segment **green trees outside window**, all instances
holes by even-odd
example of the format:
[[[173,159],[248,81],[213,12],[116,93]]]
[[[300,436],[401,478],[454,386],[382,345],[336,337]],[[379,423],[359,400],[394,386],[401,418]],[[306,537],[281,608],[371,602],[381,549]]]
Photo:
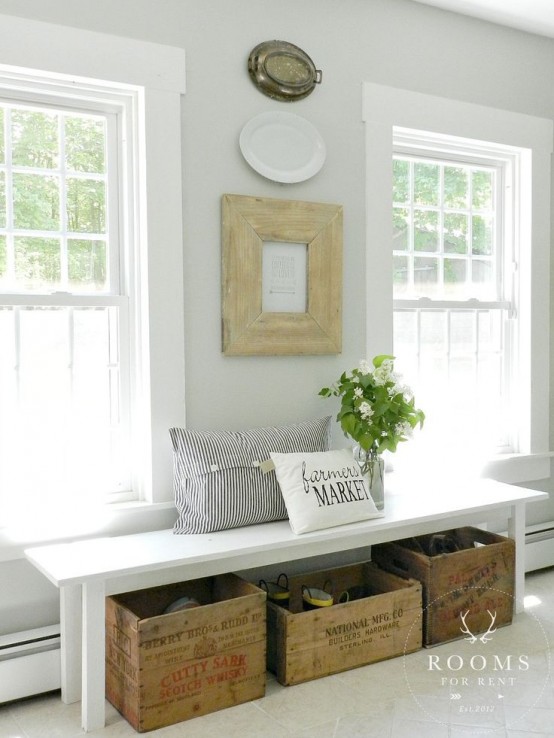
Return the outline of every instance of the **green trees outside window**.
[[[424,161],[399,155],[393,161],[393,215],[394,287],[397,297],[410,294],[414,297],[431,294],[436,297],[496,297],[496,270],[494,193],[496,172],[493,167],[480,167],[443,161]]]
[[[97,292],[107,290],[109,255],[107,215],[107,201],[106,120],[104,116],[84,115],[62,111],[37,110],[13,105],[0,106],[0,290],[17,291],[51,291],[55,290]]]

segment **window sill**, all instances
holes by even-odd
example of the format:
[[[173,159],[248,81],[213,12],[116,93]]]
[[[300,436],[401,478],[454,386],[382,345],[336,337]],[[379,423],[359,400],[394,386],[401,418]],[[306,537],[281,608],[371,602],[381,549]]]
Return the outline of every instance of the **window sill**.
[[[486,461],[483,465],[480,476],[494,479],[497,481],[514,484],[522,484],[550,478],[551,474],[551,460],[554,456],[553,452],[530,454],[514,454],[498,455]]]
[[[479,459],[477,455],[467,454],[458,455],[451,453],[440,454],[431,452],[421,453],[413,449],[411,453],[406,453],[407,449],[402,449],[403,453],[394,458],[387,458],[387,470],[393,472],[396,480],[404,480],[399,483],[409,483],[410,478],[424,476],[435,479],[446,479],[453,474],[458,478],[463,477],[469,480],[477,478],[489,478],[503,483],[523,485],[541,480],[549,479],[551,475],[551,460],[554,456],[554,452],[523,454],[499,454],[491,457]]]
[[[59,543],[94,537],[123,535],[152,530],[159,530],[173,527],[176,517],[175,503],[167,501],[158,503],[140,502],[126,502],[90,509],[82,507],[77,511],[64,510],[49,518],[41,515],[36,515],[37,521],[30,524],[28,517],[20,523],[14,522],[5,527],[0,527],[0,562],[24,558],[24,550],[29,547]]]
[[[172,501],[158,503],[140,502],[123,502],[90,510],[81,508],[73,515],[66,510],[50,519],[37,515],[41,522],[30,527],[28,517],[25,522],[0,528],[0,562],[24,558],[25,548],[93,537],[122,535],[151,530],[159,530],[172,527],[176,517],[176,509]],[[486,477],[510,484],[524,484],[549,478],[551,474],[551,460],[554,456],[554,451],[537,454],[513,454],[499,455],[484,462],[480,470],[468,469],[467,475]],[[405,477],[409,479],[413,474],[408,475],[409,465],[403,464],[394,476],[400,480]],[[433,477],[440,474],[439,468],[434,468]],[[456,467],[451,464],[444,477]],[[433,468],[433,462],[425,465],[426,469]],[[456,474],[465,472],[458,467]]]

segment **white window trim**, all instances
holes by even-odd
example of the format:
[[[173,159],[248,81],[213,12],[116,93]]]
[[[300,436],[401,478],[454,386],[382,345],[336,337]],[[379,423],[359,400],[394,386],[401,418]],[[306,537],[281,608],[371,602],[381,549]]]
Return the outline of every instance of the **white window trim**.
[[[521,244],[531,247],[521,249],[519,266],[522,286],[528,285],[519,295],[519,330],[517,352],[520,362],[518,387],[521,399],[518,411],[519,453],[494,457],[481,472],[505,482],[524,482],[548,478],[550,474],[549,423],[549,353],[550,331],[549,310],[550,294],[550,171],[553,140],[553,124],[550,120],[366,82],[363,86],[363,117],[366,133],[366,203],[367,275],[367,315],[391,316],[388,320],[368,321],[366,343],[368,347],[378,346],[380,352],[392,351],[392,285],[391,214],[393,127],[405,128],[529,149],[530,155],[524,158],[524,166],[532,167],[531,208],[526,207],[526,193],[519,193],[522,217],[519,227]]]
[[[136,87],[135,112],[142,124],[134,145],[139,154],[138,165],[132,175],[141,223],[129,224],[135,231],[134,243],[144,258],[146,268],[140,276],[139,314],[131,318],[142,322],[142,375],[135,390],[142,403],[135,404],[141,436],[137,457],[142,461],[140,503],[100,513],[94,528],[78,530],[84,535],[126,527],[143,528],[142,511],[151,518],[153,503],[165,516],[172,511],[172,459],[168,427],[184,424],[184,315],[181,138],[181,97],[185,91],[185,54],[184,49],[8,16],[0,16],[3,31],[2,70],[16,79],[26,75],[44,77],[44,87],[84,82],[90,84],[132,85]],[[13,557],[7,549],[21,548],[26,542],[39,540],[35,535],[0,532],[0,559]],[[76,530],[69,530],[57,538],[75,534]]]

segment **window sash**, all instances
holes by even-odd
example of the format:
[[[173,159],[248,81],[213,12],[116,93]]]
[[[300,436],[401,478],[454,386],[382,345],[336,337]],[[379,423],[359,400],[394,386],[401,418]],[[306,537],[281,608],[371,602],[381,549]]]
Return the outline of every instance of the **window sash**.
[[[4,362],[0,359],[0,373],[3,377],[4,393],[0,389],[5,423],[0,422],[0,449],[4,446],[0,485],[4,497],[0,501],[1,522],[20,517],[25,509],[23,502],[37,495],[36,504],[56,508],[70,504],[124,501],[137,498],[138,485],[131,477],[130,394],[132,302],[128,294],[130,280],[125,277],[125,256],[131,259],[131,251],[125,254],[120,247],[120,222],[132,220],[128,201],[124,209],[124,188],[131,192],[121,176],[125,170],[120,164],[124,151],[122,145],[125,123],[125,104],[115,105],[111,98],[103,107],[96,98],[89,107],[82,98],[87,96],[82,89],[80,99],[49,96],[46,106],[28,90],[28,103],[4,94],[0,103],[4,106],[6,161],[0,168],[5,173],[7,209],[5,228],[0,229],[6,236],[10,268],[14,274],[14,238],[22,236],[55,238],[60,240],[61,275],[59,289],[28,290],[12,282],[11,291],[4,289],[0,292],[0,312],[4,313],[4,324],[12,338],[3,346]],[[41,110],[45,108],[59,114],[58,125],[59,160],[56,167],[47,170],[34,167],[17,166],[11,162],[10,116],[13,109]],[[55,230],[40,231],[14,227],[11,185],[13,174],[22,173],[58,177],[60,226]],[[48,381],[38,382],[29,367],[21,364],[22,352],[31,350],[20,330],[22,315],[33,323],[33,311],[39,320],[53,319],[60,327],[60,346],[55,358],[58,368],[55,377],[60,408],[49,424],[45,399],[49,393]],[[106,121],[104,173],[81,173],[66,169],[62,115],[97,115]],[[105,182],[105,230],[100,234],[69,231],[65,197],[68,177]],[[102,240],[107,245],[105,290],[90,290],[88,284],[81,289],[68,283],[68,242],[72,238],[82,240]],[[79,355],[75,345],[76,318],[95,324],[93,338],[102,338],[107,354],[102,365],[93,361],[94,370],[84,364],[74,365]],[[48,447],[57,461],[50,470],[52,485],[44,477],[33,484],[33,472],[17,474],[16,458],[20,469],[29,448],[39,457]],[[33,407],[23,413],[22,399],[29,392],[39,392],[34,403],[39,415],[33,420]],[[98,475],[101,453],[106,473]],[[88,395],[95,392],[98,402],[91,401]],[[43,463],[46,471],[49,459],[45,457]],[[61,466],[71,470],[64,476]],[[80,345],[81,356],[87,351]],[[76,462],[80,458],[82,473]],[[65,416],[65,423],[57,416]]]
[[[120,137],[122,109],[116,112],[112,102],[109,110],[101,111],[96,103],[93,109],[86,109],[81,99],[74,105],[58,98],[55,106],[50,99],[49,105],[21,104],[16,95],[15,99],[1,98],[0,102],[5,112],[5,163],[0,165],[0,172],[4,172],[6,191],[6,225],[0,231],[6,235],[8,254],[8,274],[14,270],[14,238],[19,237],[60,238],[61,248],[61,283],[58,291],[79,294],[121,294],[124,281],[121,277],[120,236],[119,221],[121,212],[119,174],[120,168],[118,164],[121,154],[118,142]],[[46,169],[12,164],[11,152],[11,113],[15,108],[40,112],[46,108],[61,115],[93,115],[104,118],[106,125],[106,160],[104,173],[83,173],[67,169],[63,157],[65,142],[63,134],[60,129],[60,161],[57,167]],[[59,208],[60,221],[59,228],[46,230],[14,227],[12,185],[14,174],[25,174],[58,178]],[[70,179],[104,182],[106,198],[105,230],[101,233],[72,231],[68,228],[67,215],[67,182]],[[107,274],[105,290],[72,289],[68,282],[68,244],[69,240],[100,241],[107,245]],[[25,289],[14,284],[10,287],[0,289],[0,294],[47,294],[55,291],[47,289]]]
[[[398,359],[398,368],[409,378],[417,396],[418,404],[428,412],[428,424],[421,440],[422,444],[441,445],[446,433],[453,448],[457,442],[467,449],[474,445],[480,454],[485,450],[490,454],[512,452],[516,447],[515,429],[512,420],[512,375],[511,348],[513,344],[513,321],[509,321],[509,305],[491,303],[460,306],[449,304],[411,307],[395,302],[393,318],[394,352]],[[407,317],[412,325],[408,341],[403,334],[402,317]]]
[[[2,512],[23,513],[25,504],[52,509],[68,504],[129,499],[130,483],[127,403],[121,376],[123,363],[120,348],[127,321],[126,305],[123,301],[120,306],[13,306],[0,308],[0,336],[4,353],[0,360],[0,447],[2,454],[0,491],[7,496],[0,501]]]
[[[503,300],[506,296],[505,275],[507,271],[506,254],[510,252],[511,239],[503,226],[508,211],[504,206],[504,201],[512,175],[508,160],[495,160],[487,157],[486,164],[476,156],[456,152],[454,143],[452,151],[448,151],[445,142],[437,152],[427,147],[424,152],[419,152],[409,145],[408,133],[401,136],[402,146],[398,146],[398,137],[395,137],[393,160],[406,162],[409,167],[409,190],[407,200],[393,201],[393,211],[408,211],[409,217],[406,248],[394,249],[393,254],[397,259],[405,259],[407,274],[404,296],[397,285],[393,285],[395,300],[429,299],[454,302],[472,299],[482,300],[478,283],[472,280],[474,267],[481,262],[490,263],[494,276],[495,294],[487,294],[486,301]],[[438,198],[436,204],[417,203],[414,190],[415,178],[414,167],[418,164],[429,164],[439,167]],[[464,168],[469,174],[466,206],[449,206],[443,201],[445,168]],[[445,222],[448,216],[462,215],[467,222],[466,253],[449,252],[445,247]],[[473,204],[471,174],[476,171],[488,171],[495,175],[490,209],[475,208]],[[437,226],[436,230],[437,238],[436,248],[429,250],[418,248],[415,242],[415,213],[428,213],[436,216]],[[494,223],[490,255],[483,255],[473,251],[473,217],[490,217]],[[416,288],[416,260],[430,260],[436,264],[438,297],[421,294],[425,291],[424,287]],[[466,277],[466,283],[451,300],[445,292],[446,263],[463,265]],[[418,132],[413,132],[416,141]]]

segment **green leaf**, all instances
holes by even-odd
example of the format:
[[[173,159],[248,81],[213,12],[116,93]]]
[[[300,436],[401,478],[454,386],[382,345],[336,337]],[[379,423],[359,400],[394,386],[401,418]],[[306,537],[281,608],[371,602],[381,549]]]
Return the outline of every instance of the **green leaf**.
[[[391,355],[379,355],[373,358],[373,365],[377,368],[378,368],[382,365],[385,360],[394,360],[395,357]]]
[[[341,426],[345,433],[352,435],[356,428],[357,422],[355,417],[353,413],[346,413],[340,417]]]

